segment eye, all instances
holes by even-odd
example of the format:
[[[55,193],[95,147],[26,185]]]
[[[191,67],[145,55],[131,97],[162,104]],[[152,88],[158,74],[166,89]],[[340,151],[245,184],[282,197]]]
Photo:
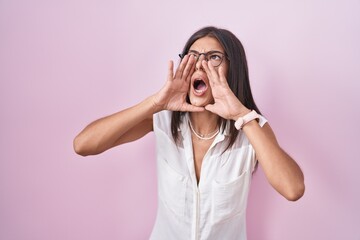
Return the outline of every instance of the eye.
[[[218,61],[222,59],[222,56],[221,55],[216,53],[212,53],[209,57],[209,60],[214,61]]]

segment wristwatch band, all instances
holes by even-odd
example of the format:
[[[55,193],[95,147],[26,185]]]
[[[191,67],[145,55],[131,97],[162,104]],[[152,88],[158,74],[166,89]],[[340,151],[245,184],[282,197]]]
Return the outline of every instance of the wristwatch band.
[[[244,125],[251,121],[255,119],[259,119],[260,115],[254,110],[251,111],[251,112],[239,118],[235,123],[235,128],[238,130],[242,129]]]

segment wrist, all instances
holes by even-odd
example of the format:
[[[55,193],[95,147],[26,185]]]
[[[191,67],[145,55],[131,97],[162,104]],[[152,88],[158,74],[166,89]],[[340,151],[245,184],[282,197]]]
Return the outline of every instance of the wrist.
[[[238,119],[242,117],[251,112],[251,110],[245,107],[244,108],[239,111],[239,112],[232,116],[231,120],[237,121]]]
[[[157,94],[154,95],[149,98],[149,99],[153,113],[156,113],[161,111],[164,110],[164,107],[160,104],[159,103],[157,100],[158,99]]]
[[[239,130],[243,128],[245,125],[254,120],[258,120],[260,116],[255,110],[250,111],[250,112],[243,116],[241,116],[236,120],[235,124],[235,128]]]

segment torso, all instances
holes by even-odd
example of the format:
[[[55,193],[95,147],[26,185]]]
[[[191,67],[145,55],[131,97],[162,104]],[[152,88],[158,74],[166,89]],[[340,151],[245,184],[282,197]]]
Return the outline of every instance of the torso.
[[[208,140],[204,140],[198,139],[193,133],[192,136],[192,141],[193,149],[194,161],[195,171],[198,184],[199,182],[201,173],[201,169],[202,163],[204,157],[211,145],[214,139]]]
[[[237,139],[230,149],[226,150],[230,133],[230,129],[226,128],[210,141],[195,139],[188,123],[189,114],[184,114],[178,130],[181,137],[179,143],[173,142],[171,127],[172,111],[162,111],[154,115],[154,130],[157,148],[158,200],[158,207],[156,221],[150,239],[162,240],[175,239],[197,239],[201,240],[234,239],[246,239],[246,211],[247,198],[250,187],[252,172],[256,163],[255,153],[245,134],[240,132]],[[260,118],[260,126],[264,125],[267,119]]]

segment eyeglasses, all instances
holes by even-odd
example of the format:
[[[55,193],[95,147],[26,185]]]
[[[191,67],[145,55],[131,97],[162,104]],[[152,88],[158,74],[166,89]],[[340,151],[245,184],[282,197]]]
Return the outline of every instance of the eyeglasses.
[[[211,63],[214,67],[218,67],[222,62],[225,56],[225,54],[219,51],[211,51],[204,53],[200,53],[194,50],[190,50],[187,54],[194,57],[197,62],[200,59],[201,55],[204,55],[206,61]],[[185,55],[186,54],[179,54],[179,57],[182,59]]]

